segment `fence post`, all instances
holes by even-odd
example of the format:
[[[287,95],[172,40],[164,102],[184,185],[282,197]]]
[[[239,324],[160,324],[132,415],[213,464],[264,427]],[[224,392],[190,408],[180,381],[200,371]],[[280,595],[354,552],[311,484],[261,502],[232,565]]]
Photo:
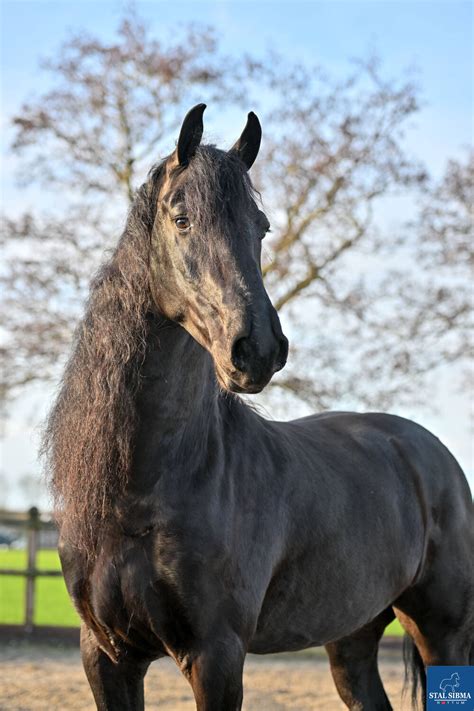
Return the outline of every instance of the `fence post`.
[[[25,631],[29,633],[33,632],[34,620],[35,598],[36,564],[40,523],[39,511],[36,507],[32,507],[29,511],[27,547],[27,565],[26,588],[25,611]]]

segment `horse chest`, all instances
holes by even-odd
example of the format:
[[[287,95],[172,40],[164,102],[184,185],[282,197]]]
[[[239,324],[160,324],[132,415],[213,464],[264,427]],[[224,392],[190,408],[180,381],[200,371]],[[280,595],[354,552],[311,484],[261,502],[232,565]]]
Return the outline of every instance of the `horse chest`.
[[[186,528],[179,531],[175,525],[149,531],[140,537],[123,536],[105,545],[90,576],[87,587],[90,595],[90,609],[98,623],[116,639],[122,640],[151,654],[171,653],[174,657],[185,653],[198,638],[202,638],[223,602],[226,594],[224,589],[231,574],[225,548],[214,539]]]

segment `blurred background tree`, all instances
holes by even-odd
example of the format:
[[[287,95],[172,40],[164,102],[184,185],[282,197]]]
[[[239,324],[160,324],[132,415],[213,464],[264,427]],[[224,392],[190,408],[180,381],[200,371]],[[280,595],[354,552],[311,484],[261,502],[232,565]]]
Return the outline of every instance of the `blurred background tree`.
[[[116,41],[109,44],[83,34],[72,36],[46,66],[55,81],[53,89],[24,105],[13,120],[17,133],[11,150],[22,159],[21,181],[37,184],[54,197],[47,209],[3,219],[3,239],[8,262],[2,272],[4,303],[3,389],[13,396],[30,382],[56,380],[63,364],[90,280],[103,254],[117,240],[126,207],[150,166],[171,151],[182,117],[191,105],[204,100],[217,111],[258,109],[264,129],[263,150],[252,174],[272,221],[272,232],[265,242],[264,271],[267,287],[283,318],[291,343],[291,359],[270,390],[270,402],[281,403],[272,393],[283,391],[318,408],[337,407],[340,401],[358,407],[385,408],[429,398],[429,390],[422,388],[433,369],[444,363],[468,363],[469,343],[470,270],[472,266],[472,202],[473,155],[467,155],[465,163],[451,162],[440,185],[434,184],[424,170],[404,149],[404,132],[418,108],[418,89],[406,78],[387,78],[376,59],[355,63],[353,73],[341,83],[317,67],[294,64],[279,56],[229,58],[222,54],[213,30],[192,28],[169,44],[150,36],[144,23],[132,12],[119,25]],[[379,232],[376,216],[390,197],[402,193],[417,196],[419,216],[406,225],[403,234]]]

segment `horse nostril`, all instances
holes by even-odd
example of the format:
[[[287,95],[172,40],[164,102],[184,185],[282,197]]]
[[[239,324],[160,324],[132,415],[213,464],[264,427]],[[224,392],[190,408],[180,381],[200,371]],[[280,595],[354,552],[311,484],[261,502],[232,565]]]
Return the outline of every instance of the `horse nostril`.
[[[247,337],[243,337],[236,340],[233,345],[231,355],[231,360],[235,368],[240,371],[245,373],[248,369],[248,363],[252,350],[249,339]]]
[[[287,359],[288,355],[289,343],[287,338],[283,336],[279,342],[279,353],[275,365],[277,370],[281,370],[285,366]]]

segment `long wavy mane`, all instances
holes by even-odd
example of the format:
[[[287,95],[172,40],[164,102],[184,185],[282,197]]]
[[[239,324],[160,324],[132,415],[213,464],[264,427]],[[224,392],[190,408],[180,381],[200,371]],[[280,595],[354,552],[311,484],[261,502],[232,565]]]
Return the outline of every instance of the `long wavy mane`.
[[[135,396],[139,384],[140,368],[145,354],[147,334],[147,315],[151,307],[149,280],[149,259],[150,239],[162,166],[153,172],[148,181],[138,192],[129,214],[125,230],[109,261],[102,267],[92,283],[84,317],[76,331],[72,354],[65,369],[58,396],[47,421],[42,444],[42,454],[45,460],[47,478],[52,492],[59,521],[67,521],[66,536],[71,543],[81,549],[90,557],[94,556],[105,523],[111,515],[114,504],[127,483],[132,455],[132,444],[137,422]]]
[[[125,230],[111,258],[101,269],[92,283],[85,314],[76,332],[71,356],[65,370],[58,396],[47,421],[42,448],[47,476],[63,536],[93,559],[106,522],[110,520],[115,506],[127,484],[132,458],[134,436],[137,428],[136,395],[140,382],[140,370],[145,356],[152,303],[151,299],[149,253],[157,200],[164,173],[165,160],[151,172],[148,182],[140,189],[130,211]],[[186,203],[196,222],[205,226],[217,221],[227,222],[230,210],[242,210],[254,192],[244,166],[238,157],[218,150],[213,146],[200,146],[187,169]]]

